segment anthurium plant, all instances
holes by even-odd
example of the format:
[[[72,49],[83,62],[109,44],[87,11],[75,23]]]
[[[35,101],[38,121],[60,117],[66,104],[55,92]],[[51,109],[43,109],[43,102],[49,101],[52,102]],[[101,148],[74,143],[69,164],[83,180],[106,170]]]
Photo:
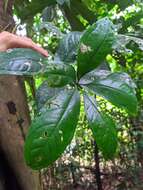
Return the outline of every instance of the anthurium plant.
[[[101,96],[116,106],[126,110],[129,114],[134,115],[137,113],[137,99],[135,93],[135,86],[128,74],[121,72],[112,73],[108,70],[100,69],[100,67],[105,61],[108,54],[112,53],[113,47],[117,42],[117,37],[118,35],[115,26],[107,17],[99,20],[94,24],[86,29],[83,33],[79,32],[71,32],[64,36],[60,43],[56,53],[52,61],[46,58],[34,51],[29,49],[16,49],[6,52],[0,53],[0,74],[19,75],[33,76],[38,75],[42,76],[46,79],[37,90],[38,114],[32,122],[27,135],[24,150],[24,154],[27,165],[36,170],[47,167],[59,158],[73,138],[79,118],[81,101],[84,102],[84,108],[87,121],[95,139],[98,147],[106,159],[112,159],[116,153],[117,145],[117,138],[116,125],[112,118],[107,113],[103,112],[98,104],[97,97]]]

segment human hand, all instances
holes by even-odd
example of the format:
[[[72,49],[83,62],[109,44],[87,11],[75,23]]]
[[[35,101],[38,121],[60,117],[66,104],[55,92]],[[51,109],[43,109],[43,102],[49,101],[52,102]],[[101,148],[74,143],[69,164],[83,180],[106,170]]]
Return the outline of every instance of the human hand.
[[[25,37],[21,37],[5,31],[0,33],[0,51],[6,51],[7,49],[14,48],[30,48],[38,52],[47,57],[48,56],[48,52],[41,47],[40,47],[36,44],[29,38]]]

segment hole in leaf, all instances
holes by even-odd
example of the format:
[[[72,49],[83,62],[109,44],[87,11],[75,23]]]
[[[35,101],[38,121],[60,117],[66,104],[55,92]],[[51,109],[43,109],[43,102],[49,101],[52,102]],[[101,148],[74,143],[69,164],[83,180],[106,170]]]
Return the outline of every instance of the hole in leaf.
[[[42,157],[40,156],[39,156],[34,159],[38,162],[41,162],[42,161]]]
[[[48,132],[46,131],[44,131],[39,138],[40,139],[48,138]]]
[[[43,135],[46,139],[48,136],[48,132],[46,130]]]

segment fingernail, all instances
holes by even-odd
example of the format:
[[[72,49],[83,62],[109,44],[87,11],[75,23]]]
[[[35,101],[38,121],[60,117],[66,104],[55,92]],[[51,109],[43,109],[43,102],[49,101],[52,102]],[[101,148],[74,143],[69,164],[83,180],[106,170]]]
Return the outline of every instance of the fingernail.
[[[48,51],[45,50],[45,55],[47,58],[48,54]]]

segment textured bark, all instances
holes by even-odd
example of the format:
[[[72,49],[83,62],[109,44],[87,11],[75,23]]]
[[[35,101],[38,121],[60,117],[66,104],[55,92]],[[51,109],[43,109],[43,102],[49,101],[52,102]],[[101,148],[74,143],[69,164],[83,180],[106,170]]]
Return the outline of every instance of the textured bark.
[[[142,136],[143,130],[143,122],[142,113],[141,113],[140,112],[136,118],[130,118],[130,122],[132,126],[132,131],[136,132],[137,133],[136,138],[134,137],[135,139],[137,151],[137,160],[140,167],[141,165],[142,170],[143,168],[143,144],[142,146],[143,138],[143,134]],[[140,107],[141,111],[142,112],[142,107],[141,109]]]
[[[11,15],[12,15],[12,9],[13,1],[15,0],[8,0],[8,4],[6,0],[0,0],[0,29],[1,31],[5,30],[12,31],[12,30],[14,27],[14,21]]]
[[[26,165],[24,161],[23,154],[24,136],[26,135],[28,127],[30,123],[30,120],[24,85],[22,80],[15,76],[0,76],[0,146],[3,150],[10,165],[14,172],[21,187],[22,188],[17,190],[39,190],[40,186],[38,173],[33,173]],[[14,22],[12,16],[12,10],[13,0],[9,0],[8,7],[4,6],[5,0],[0,0],[0,21],[1,31],[4,30],[12,31],[12,28],[14,28]]]

